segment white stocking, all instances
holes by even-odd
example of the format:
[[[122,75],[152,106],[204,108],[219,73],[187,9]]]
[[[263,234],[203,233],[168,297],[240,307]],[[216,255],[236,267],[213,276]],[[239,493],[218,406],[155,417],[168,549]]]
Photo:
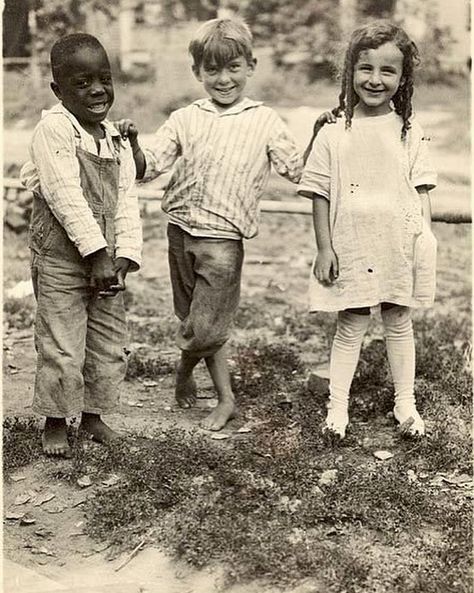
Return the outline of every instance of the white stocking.
[[[338,316],[336,333],[332,345],[330,367],[330,395],[328,407],[328,415],[326,421],[326,427],[343,437],[345,436],[345,430],[348,423],[348,399],[350,387],[359,358],[362,342],[369,323],[370,315],[357,314],[346,311],[340,311]]]
[[[389,309],[382,311],[388,359],[395,388],[395,399],[394,416],[401,425],[406,424],[407,431],[412,434],[424,434],[424,424],[416,409],[414,391],[415,367],[415,347],[410,308],[396,305]]]

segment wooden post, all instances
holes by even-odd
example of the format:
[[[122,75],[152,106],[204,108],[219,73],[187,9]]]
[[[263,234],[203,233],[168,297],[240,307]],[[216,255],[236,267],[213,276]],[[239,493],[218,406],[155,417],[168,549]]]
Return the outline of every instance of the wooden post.
[[[38,92],[41,86],[41,74],[37,42],[37,36],[38,32],[35,8],[31,8],[28,13],[28,24],[31,37],[31,48],[30,71],[33,89]]]

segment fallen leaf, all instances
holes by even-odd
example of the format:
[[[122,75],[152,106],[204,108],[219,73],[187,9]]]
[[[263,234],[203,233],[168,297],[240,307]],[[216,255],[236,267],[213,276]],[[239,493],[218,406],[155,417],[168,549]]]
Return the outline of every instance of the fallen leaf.
[[[5,519],[10,520],[16,520],[21,519],[25,516],[25,512],[17,511],[10,511],[6,513],[5,518]]]
[[[20,519],[20,525],[27,526],[25,525],[30,525],[36,523],[36,519],[33,516],[26,514]]]
[[[18,482],[26,479],[26,476],[22,475],[14,475],[10,476],[11,481],[16,482]]]
[[[34,506],[40,506],[45,503],[48,502],[54,498],[55,498],[55,494],[51,492],[40,495],[39,496],[34,503]]]
[[[17,505],[22,505],[30,501],[31,497],[29,494],[19,494],[15,499],[14,504]]]
[[[230,435],[229,435],[225,433],[213,432],[210,436],[211,439],[216,440],[224,440],[230,438]]]
[[[51,530],[41,527],[37,529],[34,532],[36,536],[43,538],[48,538],[55,534]]]
[[[92,481],[90,477],[91,476],[86,475],[79,478],[78,477],[77,484],[82,488],[86,488],[91,486],[92,485]]]
[[[394,454],[388,451],[384,450],[373,451],[373,456],[382,461],[387,460],[395,456],[394,455]]]
[[[338,471],[337,469],[331,469],[323,471],[318,481],[319,485],[323,486],[332,484],[336,479]]]
[[[102,481],[102,484],[107,487],[116,485],[120,480],[120,477],[114,474],[112,474],[109,478]]]
[[[235,432],[239,433],[244,434],[252,432],[251,428],[248,426],[242,426]]]
[[[51,514],[57,514],[63,512],[66,508],[67,510],[67,505],[61,504],[58,503],[58,504],[51,506],[50,506],[45,509],[46,511],[47,512]]]

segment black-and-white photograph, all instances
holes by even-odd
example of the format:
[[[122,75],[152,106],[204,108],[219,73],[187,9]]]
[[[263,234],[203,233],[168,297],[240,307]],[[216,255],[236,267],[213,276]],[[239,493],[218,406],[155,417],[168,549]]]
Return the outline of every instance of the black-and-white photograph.
[[[469,0],[6,0],[2,3],[3,57],[3,593],[467,593],[473,590],[471,94],[471,9]]]

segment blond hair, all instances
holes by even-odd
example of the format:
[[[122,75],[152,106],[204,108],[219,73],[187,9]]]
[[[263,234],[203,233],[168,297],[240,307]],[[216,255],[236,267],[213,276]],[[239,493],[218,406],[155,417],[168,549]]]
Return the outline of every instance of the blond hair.
[[[252,46],[253,40],[251,31],[245,22],[239,19],[226,19],[214,19],[207,21],[199,27],[189,44],[189,52],[193,59],[194,67],[199,68],[203,65],[213,64],[218,67],[222,67],[231,60],[236,58],[242,56],[246,59],[248,63],[253,59]]]

